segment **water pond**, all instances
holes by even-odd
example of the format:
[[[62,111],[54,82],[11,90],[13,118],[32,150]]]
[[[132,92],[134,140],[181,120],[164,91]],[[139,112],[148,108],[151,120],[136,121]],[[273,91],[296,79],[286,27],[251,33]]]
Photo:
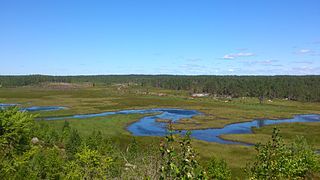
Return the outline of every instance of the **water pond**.
[[[142,118],[138,121],[128,126],[127,129],[130,132],[135,136],[165,136],[167,133],[167,123],[163,122],[158,122],[155,120],[160,119],[170,120],[174,123],[181,119],[187,118],[191,118],[196,115],[200,115],[201,113],[195,110],[176,109],[170,108],[154,108],[156,109],[132,110],[127,110],[108,112],[89,114],[83,114],[61,117],[53,117],[45,118],[45,120],[52,120],[75,119],[73,118],[83,119],[95,117],[103,117],[111,115],[122,114],[153,114],[155,115],[146,116]],[[284,123],[307,122],[320,122],[320,114],[309,114],[307,115],[296,115],[295,117],[287,119],[275,120],[266,119],[254,120],[247,122],[241,122],[227,125],[222,128],[213,128],[198,130],[192,130],[192,137],[196,139],[224,144],[234,144],[251,145],[244,143],[221,139],[220,136],[226,134],[248,134],[252,133],[252,127],[260,128],[264,126],[269,125]],[[34,107],[22,108],[20,110],[31,111],[52,111],[66,109],[65,107],[57,106],[32,106]],[[11,106],[15,106],[18,104],[0,104],[0,109],[5,108]],[[184,130],[180,131],[176,131],[175,133],[185,134],[187,132]]]
[[[156,113],[155,115],[147,116],[142,118],[138,121],[128,126],[127,129],[130,132],[135,136],[163,136],[167,134],[167,123],[163,122],[157,122],[156,119],[161,119],[172,120],[172,122],[176,122],[181,119],[186,118],[190,118],[201,113],[195,110],[176,109],[168,108],[160,108],[156,109],[136,110],[126,110],[110,112],[106,112],[93,114],[76,115],[63,117],[55,117],[45,119],[47,120],[57,120],[77,118],[83,119],[87,118],[96,117],[102,117],[110,115],[123,114],[145,114]],[[307,115],[297,115],[293,118],[288,119],[276,120],[262,119],[264,120],[254,120],[247,122],[243,122],[226,125],[225,127],[221,128],[214,128],[199,130],[192,130],[192,137],[196,139],[224,144],[236,144],[249,145],[249,144],[227,140],[221,139],[220,136],[226,134],[248,134],[252,133],[252,127],[256,127],[259,128],[268,125],[278,124],[283,123],[306,122],[320,122],[320,115],[314,114]],[[176,133],[184,134],[187,131],[177,131]]]

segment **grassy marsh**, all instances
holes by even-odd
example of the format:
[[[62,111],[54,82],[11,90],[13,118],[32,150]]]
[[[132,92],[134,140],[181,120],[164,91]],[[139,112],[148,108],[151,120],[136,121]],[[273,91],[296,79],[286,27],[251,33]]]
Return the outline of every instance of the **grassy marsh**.
[[[269,118],[267,119],[287,118],[299,114],[320,113],[320,103],[306,103],[276,99],[271,102],[267,101],[262,104],[259,103],[258,99],[250,98],[240,98],[227,101],[225,99],[205,98],[190,98],[187,91],[178,91],[150,88],[147,93],[140,93],[147,91],[135,86],[119,91],[115,86],[108,86],[106,87],[97,87],[73,89],[62,90],[33,87],[9,88],[0,88],[0,103],[18,103],[24,106],[65,106],[69,109],[51,112],[40,112],[39,117],[56,116],[62,116],[76,114],[82,114],[129,109],[164,108],[166,107],[197,110],[204,113],[191,119],[184,119],[173,125],[177,129],[194,129],[219,128],[231,123],[247,121],[254,119]],[[120,143],[124,143],[128,142],[133,138],[130,133],[126,130],[126,126],[146,115],[131,114],[129,115],[117,115],[85,119],[72,119],[68,120],[71,126],[77,129],[81,134],[86,135],[90,134],[95,130],[101,131],[103,135],[114,139]],[[211,155],[215,155],[226,160],[230,166],[234,175],[242,177],[243,173],[242,169],[246,163],[250,161],[254,155],[254,148],[238,145],[225,145],[194,140],[193,144],[204,163]],[[288,143],[297,135],[305,136],[309,142],[317,148],[320,148],[320,123],[296,123],[292,124],[282,124],[276,126],[281,130],[281,134]],[[263,142],[270,138],[273,126],[268,126],[260,129],[254,129],[254,134],[240,135],[224,135],[223,138],[233,140],[252,143]],[[138,141],[155,146],[159,145],[159,137],[135,137]],[[45,122],[59,130],[63,125],[63,120]],[[158,96],[159,92],[166,95]]]

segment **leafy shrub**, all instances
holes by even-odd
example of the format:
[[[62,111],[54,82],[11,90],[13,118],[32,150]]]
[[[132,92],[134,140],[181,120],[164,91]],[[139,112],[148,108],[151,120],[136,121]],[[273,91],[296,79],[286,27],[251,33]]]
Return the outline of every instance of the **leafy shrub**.
[[[0,109],[0,154],[5,156],[9,153],[22,153],[29,148],[31,138],[31,134],[34,124],[34,116],[25,112],[22,112],[17,109],[19,108],[9,108],[5,110]]]
[[[102,156],[99,152],[95,150],[91,150],[88,146],[83,146],[80,151],[75,156],[75,160],[69,162],[66,168],[66,173],[67,171],[66,178],[69,179],[106,179],[106,178],[108,174],[108,169],[111,164],[112,164],[112,160],[110,157],[106,156]]]
[[[80,136],[77,130],[76,129],[72,129],[70,135],[69,135],[67,140],[65,144],[65,148],[68,159],[74,159],[75,154],[78,152],[82,143],[82,141]]]
[[[299,138],[293,143],[289,145],[285,144],[282,139],[279,135],[279,131],[275,128],[273,132],[272,139],[267,143],[265,145],[259,144],[256,146],[257,154],[255,162],[247,167],[246,171],[251,179],[296,179],[305,178],[309,174],[319,170],[319,162],[317,156],[310,146],[309,146],[304,138]]]
[[[218,159],[214,157],[212,157],[209,162],[207,166],[206,171],[208,178],[211,179],[226,180],[231,179],[231,171],[228,167],[226,161],[222,160],[223,159]]]
[[[59,149],[55,147],[49,148],[40,148],[38,147],[31,158],[26,162],[24,166],[20,168],[20,173],[16,173],[24,176],[20,178],[17,179],[19,179],[51,179],[61,179],[63,176],[63,172],[64,160]],[[25,171],[27,173],[21,173],[21,171]]]
[[[174,147],[175,138],[172,131],[170,130],[168,135],[165,137],[165,141],[161,143],[160,148],[161,155],[162,159],[162,163],[160,167],[160,179],[206,179],[205,173],[202,168],[198,163],[196,159],[196,154],[191,144],[191,139],[190,137],[191,133],[189,130],[186,134],[179,142],[180,146],[180,149],[176,150]]]
[[[61,134],[56,130],[52,128],[48,125],[49,124],[43,121],[45,120],[41,120],[36,123],[33,129],[34,129],[32,133],[33,137],[38,137],[36,138],[41,139],[41,144],[44,146],[49,147],[53,147],[54,145],[62,143],[63,142],[60,142],[62,138]]]
[[[94,150],[98,150],[98,148],[102,145],[103,141],[102,134],[100,131],[96,132],[97,131],[93,131],[91,135],[85,139],[85,143],[89,148]]]

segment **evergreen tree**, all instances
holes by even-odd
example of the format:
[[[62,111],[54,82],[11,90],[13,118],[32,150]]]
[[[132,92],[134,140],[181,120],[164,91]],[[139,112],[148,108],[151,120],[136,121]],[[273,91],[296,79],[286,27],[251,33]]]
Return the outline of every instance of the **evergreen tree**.
[[[65,145],[65,148],[68,159],[74,159],[75,154],[78,152],[82,143],[81,137],[80,136],[77,130],[76,129],[72,129],[70,134]]]

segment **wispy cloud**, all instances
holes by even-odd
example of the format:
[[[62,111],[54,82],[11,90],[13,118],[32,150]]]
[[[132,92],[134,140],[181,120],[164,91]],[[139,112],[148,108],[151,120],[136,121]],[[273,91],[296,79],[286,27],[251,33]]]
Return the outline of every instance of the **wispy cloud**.
[[[200,58],[189,58],[187,59],[186,60],[186,61],[191,62],[199,62],[203,60]]]
[[[294,67],[292,68],[290,73],[294,74],[305,75],[315,75],[320,73],[320,67],[314,67],[306,66],[302,66],[300,67]]]
[[[249,52],[241,52],[239,53],[231,54],[227,54],[222,57],[222,59],[235,59],[241,57],[248,57],[253,56],[256,54]]]
[[[300,49],[295,52],[297,54],[309,54],[313,52],[311,49]]]
[[[294,63],[299,64],[306,64],[310,65],[314,63],[311,61],[294,61]]]
[[[277,60],[244,60],[241,62],[245,65],[255,65],[270,66],[282,66],[282,65],[278,63],[281,61]]]
[[[220,70],[220,68],[211,66],[207,64],[201,64],[191,63],[187,63],[179,66],[176,68],[181,72],[182,72],[181,74],[198,75],[204,75],[217,74]]]
[[[273,65],[275,63],[280,62],[277,60],[264,60],[262,61],[255,61],[252,63],[256,64],[269,65]]]
[[[244,75],[290,75],[319,75],[320,73],[320,67],[303,66],[299,67],[286,67],[284,66],[280,67],[276,67],[264,68],[262,67],[258,68],[254,67],[250,66],[252,67],[233,69],[235,68],[230,68],[225,70],[225,74],[231,75],[229,74]]]
[[[152,55],[158,57],[163,55],[163,54],[159,52],[154,52],[156,53],[152,53]]]
[[[294,54],[300,55],[304,55],[319,56],[320,54],[320,53],[317,52],[311,49],[299,49],[295,51]]]
[[[203,72],[207,70],[207,67],[203,65],[195,64],[182,64],[184,65],[180,65],[179,68],[185,71],[188,71],[193,73],[198,72]]]
[[[241,51],[247,51],[249,49],[247,48],[236,48],[236,50]]]

